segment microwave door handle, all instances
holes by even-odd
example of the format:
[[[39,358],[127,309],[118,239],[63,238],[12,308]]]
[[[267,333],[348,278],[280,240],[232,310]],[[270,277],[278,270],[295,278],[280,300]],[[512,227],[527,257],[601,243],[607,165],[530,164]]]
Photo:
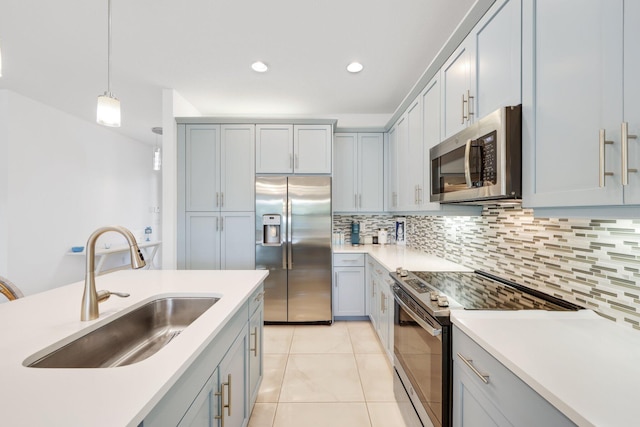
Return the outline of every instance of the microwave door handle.
[[[470,162],[471,146],[473,141],[470,138],[466,143],[465,149],[464,166],[465,174],[465,178],[466,184],[468,188],[472,188],[471,173],[470,166]]]

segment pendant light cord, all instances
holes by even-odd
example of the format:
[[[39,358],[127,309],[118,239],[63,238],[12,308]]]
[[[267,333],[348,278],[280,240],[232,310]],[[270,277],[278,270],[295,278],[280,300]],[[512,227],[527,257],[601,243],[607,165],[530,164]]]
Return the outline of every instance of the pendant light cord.
[[[111,62],[111,0],[108,0],[108,50],[107,81],[107,90],[109,97],[113,97],[110,89],[110,84]]]

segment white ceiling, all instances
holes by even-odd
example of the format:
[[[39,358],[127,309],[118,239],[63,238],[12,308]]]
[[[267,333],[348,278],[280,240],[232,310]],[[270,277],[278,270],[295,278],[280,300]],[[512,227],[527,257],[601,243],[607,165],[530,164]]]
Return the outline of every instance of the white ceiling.
[[[150,129],[162,123],[162,88],[174,88],[205,116],[300,117],[339,118],[338,126],[345,126],[359,117],[378,127],[385,125],[473,4],[473,0],[112,0],[112,92],[121,100],[123,125],[119,132],[152,144],[155,138]],[[97,96],[106,90],[107,0],[1,0],[0,5],[0,36],[3,66],[0,89],[9,89],[90,121],[94,121]],[[361,73],[352,76],[344,67],[355,59],[366,66]],[[271,67],[266,74],[252,72],[249,64],[260,59]]]

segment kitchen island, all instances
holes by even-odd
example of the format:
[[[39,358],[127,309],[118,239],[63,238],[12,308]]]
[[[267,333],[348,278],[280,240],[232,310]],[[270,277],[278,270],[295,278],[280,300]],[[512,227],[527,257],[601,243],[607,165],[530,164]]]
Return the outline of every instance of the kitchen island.
[[[129,298],[112,297],[100,305],[100,318],[87,322],[80,322],[80,308],[84,282],[79,282],[0,305],[0,382],[0,401],[2,405],[2,424],[38,426],[51,425],[82,426],[137,426],[156,409],[157,405],[225,328],[230,321],[248,307],[248,300],[258,290],[268,273],[264,271],[214,271],[128,270],[97,278],[97,289],[131,293]],[[34,354],[43,354],[60,346],[60,342],[68,342],[107,323],[120,312],[133,306],[138,306],[158,296],[213,296],[221,299],[197,319],[169,344],[147,359],[131,365],[113,368],[57,369],[30,368],[23,365],[24,361],[33,359]]]

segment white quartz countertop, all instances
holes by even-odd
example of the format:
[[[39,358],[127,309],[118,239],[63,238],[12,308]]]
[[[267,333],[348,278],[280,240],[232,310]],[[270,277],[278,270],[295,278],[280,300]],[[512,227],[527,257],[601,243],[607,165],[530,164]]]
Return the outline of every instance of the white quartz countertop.
[[[640,402],[640,333],[605,319],[590,310],[574,312],[517,311],[451,311],[452,322],[515,374],[579,426],[630,426],[639,424],[638,402]]]
[[[365,253],[371,256],[389,271],[395,271],[398,266],[410,271],[459,271],[464,272],[473,270],[455,263],[433,255],[427,254],[399,245],[361,245],[357,246],[345,245],[333,246],[333,254],[352,253]]]
[[[112,297],[100,305],[100,318],[87,322],[80,322],[80,309],[84,283],[80,282],[0,305],[0,406],[2,414],[0,424],[8,426],[137,426],[194,360],[215,337],[267,275],[267,271],[210,271],[128,270],[97,277],[97,288],[131,293],[129,298]],[[159,295],[188,296],[215,296],[221,299],[196,320],[168,345],[147,359],[131,365],[114,368],[82,369],[49,369],[24,367],[22,361],[70,336],[79,336],[104,324],[120,311],[134,305],[139,306]]]

